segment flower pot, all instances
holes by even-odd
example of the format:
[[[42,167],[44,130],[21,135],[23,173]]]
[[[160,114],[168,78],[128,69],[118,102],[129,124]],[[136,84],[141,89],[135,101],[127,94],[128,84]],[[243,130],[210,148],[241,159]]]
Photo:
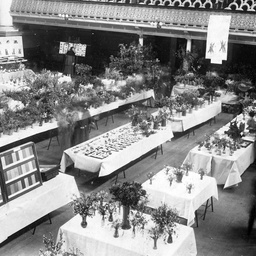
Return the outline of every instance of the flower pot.
[[[126,230],[131,228],[129,220],[130,207],[128,206],[123,205],[123,216],[122,225],[122,229],[126,229]]]
[[[120,237],[119,236],[118,228],[115,228],[115,231],[113,236],[116,238]]]
[[[166,121],[167,123],[166,119],[162,119],[161,124],[162,127],[165,127],[166,125]]]
[[[169,235],[168,233],[167,243],[171,244],[169,243],[173,243],[172,234],[169,233]]]
[[[82,228],[86,228],[87,226],[87,220],[86,222],[87,216],[82,216],[82,220],[81,225]]]
[[[182,112],[182,116],[186,116],[186,110],[183,110]]]
[[[158,129],[159,125],[157,122],[154,122],[153,127],[153,129]]]
[[[176,181],[177,183],[181,183],[182,182],[183,174],[179,173],[180,174],[176,174]]]

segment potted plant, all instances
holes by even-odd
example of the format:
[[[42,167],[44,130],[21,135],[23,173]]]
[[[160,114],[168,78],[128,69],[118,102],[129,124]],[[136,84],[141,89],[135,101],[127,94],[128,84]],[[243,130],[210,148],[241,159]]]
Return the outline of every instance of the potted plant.
[[[130,208],[136,208],[136,207],[141,199],[142,201],[146,196],[146,191],[143,189],[141,184],[136,182],[123,182],[125,183],[112,185],[113,186],[109,188],[110,192],[113,196],[113,200],[118,201],[120,202],[123,207],[123,221],[122,228],[125,229],[130,229],[129,216]]]

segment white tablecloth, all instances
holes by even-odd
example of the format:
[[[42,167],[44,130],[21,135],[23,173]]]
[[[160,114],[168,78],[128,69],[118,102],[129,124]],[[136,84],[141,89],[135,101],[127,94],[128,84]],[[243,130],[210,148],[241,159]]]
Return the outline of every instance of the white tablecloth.
[[[157,249],[153,250],[153,239],[150,238],[146,229],[143,234],[137,231],[135,238],[132,238],[132,230],[124,230],[120,229],[118,238],[113,238],[114,230],[109,224],[105,223],[105,226],[101,227],[101,217],[97,216],[87,219],[88,225],[85,229],[80,226],[81,220],[81,216],[77,215],[62,226],[60,227],[58,237],[59,237],[60,232],[63,232],[63,239],[65,242],[62,248],[68,251],[71,248],[78,248],[85,256],[144,256],[148,255],[153,256],[195,256],[197,252],[194,231],[192,228],[182,225],[177,224],[177,237],[175,236],[172,244],[166,244],[163,240],[163,238],[159,238],[157,242]]]
[[[83,113],[81,111],[81,118],[85,119],[103,113],[116,109],[120,106],[121,106],[142,100],[148,99],[152,97],[155,98],[153,89],[148,91],[146,91],[139,93],[137,93],[128,98],[124,100],[119,100],[115,102],[109,103],[111,104],[106,104],[98,108],[91,108],[87,111]],[[24,139],[28,138],[35,135],[58,128],[58,126],[57,121],[55,121],[51,123],[45,123],[41,126],[35,126],[32,128],[28,128],[25,130],[19,130],[18,132],[14,132],[11,136],[9,135],[2,135],[0,138],[0,147],[2,147],[21,140]]]
[[[173,96],[179,94],[181,94],[186,91],[196,91],[203,86],[186,85],[182,84],[178,85],[174,85],[172,90],[172,94]]]
[[[43,185],[0,207],[0,225],[1,229],[0,234],[0,243],[7,239],[11,235],[25,227],[44,216],[57,209],[69,203],[71,200],[73,194],[79,196],[79,192],[74,178],[75,177],[61,173],[54,178],[48,181],[43,183]]]
[[[103,176],[108,175],[115,171],[134,160],[145,154],[173,137],[173,134],[170,125],[168,125],[160,129],[154,134],[153,134],[148,137],[145,136],[140,140],[121,150],[117,152],[114,152],[109,156],[103,159],[99,159],[92,157],[84,155],[83,152],[75,153],[72,147],[64,151],[61,161],[61,171],[65,172],[66,167],[74,163],[74,166],[79,169],[84,170],[95,173],[95,172],[99,172],[99,176]],[[76,147],[83,147],[83,145],[88,145],[96,138],[94,138],[85,142],[75,146]],[[118,130],[126,126],[132,125],[129,123],[113,130],[118,133]],[[99,136],[104,137],[105,133]]]
[[[247,140],[253,142],[245,148],[241,148],[235,151],[231,157],[229,154],[230,153],[229,149],[226,149],[226,153],[221,155],[216,155],[215,151],[214,153],[210,154],[204,146],[199,152],[198,145],[192,149],[185,158],[184,163],[188,162],[193,163],[195,172],[200,168],[205,169],[208,175],[210,175],[216,178],[218,184],[224,184],[224,188],[226,188],[237,184],[242,181],[241,176],[248,167],[254,162],[255,156],[255,150],[254,146],[255,136],[247,135],[249,136],[243,137]],[[216,133],[220,134],[220,135],[227,131],[229,127],[229,122],[228,124],[219,129]],[[239,122],[243,120],[243,116],[240,115],[236,118]],[[243,121],[246,123],[246,120]]]
[[[217,100],[219,101],[214,102],[209,105],[207,105],[204,107],[197,110],[193,110],[193,112],[191,113],[187,113],[186,116],[182,116],[178,117],[176,116],[172,118],[172,124],[171,124],[173,133],[174,132],[182,132],[187,130],[193,127],[209,120],[214,117],[220,113],[221,113],[221,101]]]
[[[214,196],[218,201],[218,193],[216,179],[205,175],[201,181],[200,175],[190,171],[188,176],[183,175],[182,183],[178,183],[174,180],[171,187],[165,173],[165,168],[158,173],[154,177],[151,185],[149,180],[143,183],[143,187],[149,195],[149,201],[148,205],[153,208],[160,207],[161,203],[165,203],[172,208],[176,208],[178,212],[180,217],[187,219],[187,224],[191,226],[194,222],[195,215],[195,211],[211,197]],[[186,185],[188,182],[193,183],[194,187],[189,194],[186,188]]]

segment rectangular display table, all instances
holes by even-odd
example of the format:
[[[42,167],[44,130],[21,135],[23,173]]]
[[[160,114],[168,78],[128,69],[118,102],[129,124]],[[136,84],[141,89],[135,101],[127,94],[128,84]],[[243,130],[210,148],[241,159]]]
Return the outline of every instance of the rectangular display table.
[[[213,118],[218,115],[221,111],[221,101],[217,100],[219,101],[214,102],[209,105],[207,105],[204,107],[197,110],[193,110],[193,112],[191,113],[187,113],[186,116],[182,116],[178,117],[176,116],[171,118],[172,122],[172,128],[173,132],[183,132],[189,129],[207,121]]]
[[[222,184],[226,188],[236,185],[242,181],[241,176],[248,167],[254,162],[255,156],[255,135],[248,135],[244,138],[252,143],[247,146],[237,149],[231,156],[228,147],[225,153],[220,154],[222,155],[217,155],[216,152],[209,153],[209,151],[204,147],[199,151],[197,146],[190,150],[183,163],[193,163],[194,169],[197,172],[199,168],[203,168],[209,176],[210,175],[215,178],[218,184]],[[216,132],[218,134],[223,135],[225,131],[229,130],[229,123]],[[244,119],[240,114],[236,119],[240,122]],[[244,122],[246,123],[246,119]]]
[[[74,178],[75,177],[61,173],[54,178],[46,182],[41,186],[16,199],[9,202],[0,207],[0,225],[1,229],[0,236],[0,243],[7,239],[11,235],[15,233],[44,216],[61,207],[67,204],[71,201],[73,194],[79,196],[79,192]]]
[[[102,228],[101,223],[101,216],[95,216],[92,218],[87,218],[88,224],[86,228],[82,228],[80,224],[81,222],[81,216],[77,215],[60,227],[58,237],[61,231],[63,234],[63,239],[65,242],[62,248],[67,251],[71,248],[78,248],[85,256],[104,256],[108,255],[115,256],[144,256],[148,255],[153,256],[193,256],[197,255],[196,243],[195,238],[194,231],[192,228],[182,225],[177,224],[176,234],[173,238],[173,243],[168,244],[163,241],[163,237],[159,238],[157,242],[157,249],[153,250],[153,239],[149,237],[147,230],[146,228],[143,234],[137,230],[135,238],[132,238],[132,229],[128,230],[119,229],[119,238],[113,238],[114,230],[111,226],[111,223],[106,223]]]
[[[143,183],[143,187],[149,195],[149,202],[147,205],[153,208],[160,207],[161,203],[165,203],[169,206],[176,209],[180,217],[187,219],[187,225],[193,225],[195,216],[195,211],[210,198],[215,197],[218,201],[218,193],[217,186],[215,178],[204,176],[202,181],[200,179],[200,175],[193,172],[189,172],[188,176],[183,175],[182,183],[177,183],[174,179],[171,186],[168,180],[165,172],[166,170],[165,168],[154,176],[151,185],[149,180]],[[190,194],[189,194],[186,188],[186,184],[190,182],[195,185]]]
[[[101,159],[97,156],[93,157],[85,154],[88,147],[93,146],[96,148],[100,147],[104,144],[104,140],[107,140],[112,137],[118,137],[122,130],[131,127],[131,124],[129,123],[101,135],[64,151],[61,161],[61,171],[65,172],[67,166],[71,165],[73,162],[75,167],[81,170],[85,170],[90,172],[95,173],[99,172],[99,176],[104,176],[110,174],[134,160],[138,159],[140,157],[173,137],[173,134],[170,125],[165,126],[167,127],[162,127],[153,134],[147,137],[144,135],[137,135],[140,139],[137,141],[132,143],[124,148],[121,148],[119,151],[113,152],[108,156]],[[127,135],[120,135],[123,136],[125,137]],[[121,147],[123,145],[118,145]]]

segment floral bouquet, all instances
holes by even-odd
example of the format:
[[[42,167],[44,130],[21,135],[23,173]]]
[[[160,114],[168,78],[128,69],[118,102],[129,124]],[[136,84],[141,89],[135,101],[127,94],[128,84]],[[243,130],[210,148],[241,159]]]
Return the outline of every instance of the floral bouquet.
[[[171,187],[173,181],[175,177],[173,173],[169,173],[171,174],[168,174],[167,178],[170,184]]]
[[[186,176],[188,176],[188,172],[191,171],[192,171],[193,165],[192,163],[188,162],[186,164],[185,162],[182,166],[182,167],[186,172]]]
[[[191,193],[191,191],[194,187],[194,184],[190,182],[186,184],[186,188],[188,191],[188,193]]]
[[[147,173],[147,176],[150,181],[150,184],[152,184],[152,181],[154,178],[155,173],[151,171],[152,172]]]
[[[136,207],[141,199],[145,198],[146,196],[146,190],[143,189],[141,184],[137,182],[125,182],[121,184],[115,184],[109,189],[111,194],[113,195],[113,199],[117,201],[121,202],[122,205],[127,206]]]
[[[163,233],[168,225],[169,229],[170,227],[174,228],[179,221],[178,213],[176,209],[174,209],[170,208],[167,204],[163,204],[156,209],[152,211],[151,216],[152,221],[157,225],[162,233]]]
[[[95,208],[93,206],[96,199],[93,195],[85,195],[84,193],[80,193],[80,197],[77,197],[75,194],[70,204],[73,206],[73,210],[75,214],[78,214],[82,216],[93,216],[95,212]]]
[[[184,170],[180,167],[174,167],[173,173],[176,177],[176,182],[178,182],[178,183],[182,182],[182,179],[184,174]]]
[[[200,168],[198,171],[199,176],[200,174],[200,178],[202,181],[204,174],[205,176],[205,172],[203,168]]]
[[[108,192],[107,192],[103,190],[102,190],[97,193],[96,194],[96,198],[100,203],[102,205],[104,200],[108,198]]]

